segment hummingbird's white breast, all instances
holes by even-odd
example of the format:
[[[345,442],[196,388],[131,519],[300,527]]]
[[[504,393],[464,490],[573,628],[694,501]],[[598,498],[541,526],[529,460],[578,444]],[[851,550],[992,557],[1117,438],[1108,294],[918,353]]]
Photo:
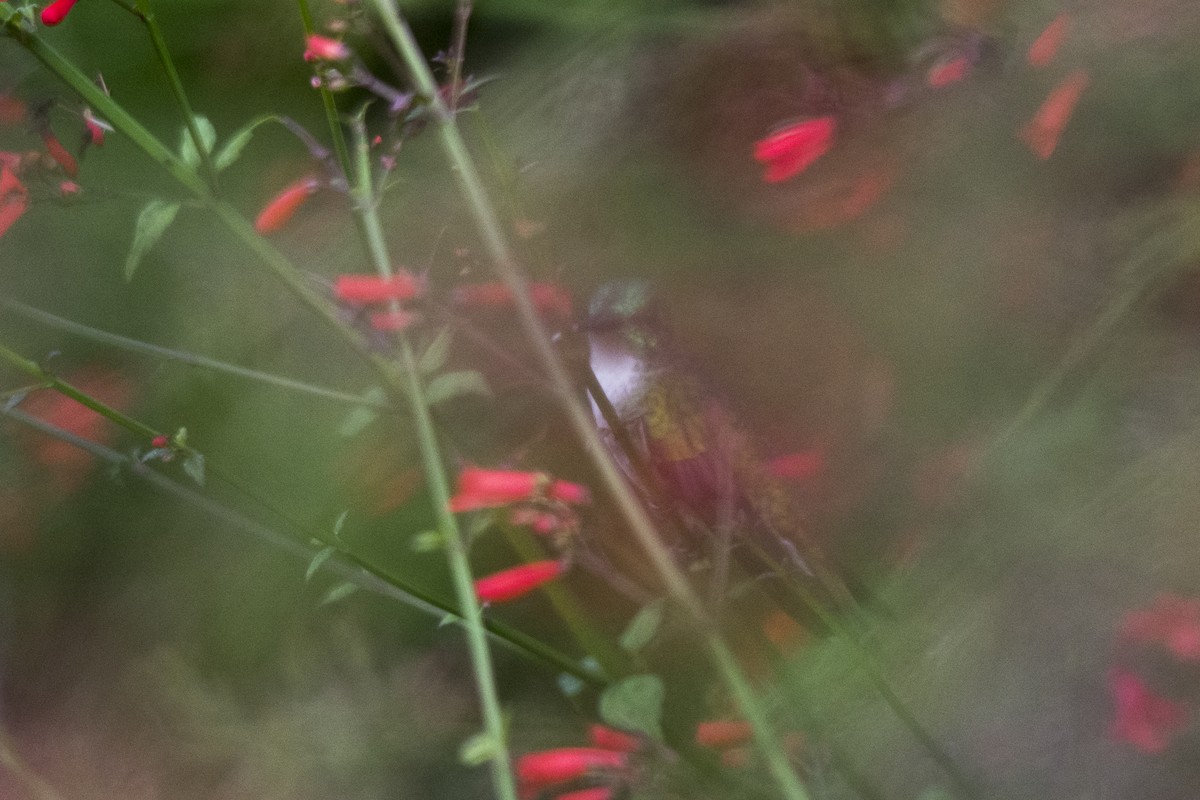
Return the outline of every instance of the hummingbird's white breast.
[[[591,367],[604,392],[622,420],[629,420],[640,414],[644,396],[654,377],[654,371],[645,359],[637,354],[621,336],[594,333],[589,335],[589,357]],[[608,426],[593,399],[591,405],[598,427],[606,430]]]

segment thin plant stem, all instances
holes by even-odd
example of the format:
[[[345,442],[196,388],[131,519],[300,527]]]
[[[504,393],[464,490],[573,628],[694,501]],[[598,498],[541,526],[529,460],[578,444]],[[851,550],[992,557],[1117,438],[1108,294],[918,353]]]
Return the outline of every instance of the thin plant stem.
[[[395,411],[394,405],[385,400],[379,400],[245,367],[185,351],[160,346],[105,331],[70,320],[7,298],[0,297],[0,307],[25,318],[97,342],[125,350],[190,366],[198,367],[297,392],[384,412]]]
[[[306,542],[315,538],[308,532],[301,531],[302,537],[286,534],[237,512],[224,505],[201,494],[194,489],[151,468],[148,464],[100,444],[73,434],[15,408],[0,408],[1,414],[42,433],[79,448],[114,466],[121,467],[165,494],[210,516],[228,528],[246,533],[280,550],[310,563],[319,549]],[[363,589],[440,618],[447,616],[462,618],[458,608],[416,588],[398,583],[396,579],[340,549],[324,562],[320,568]],[[487,621],[487,632],[493,639],[525,657],[534,657],[593,686],[603,686],[606,680],[598,672],[584,668],[573,659],[519,630],[495,621]]]
[[[507,730],[501,708],[481,609],[475,591],[466,545],[455,516],[449,509],[450,491],[443,460],[412,345],[403,331],[398,336],[401,364],[416,430],[423,467],[443,547],[447,556],[456,598],[461,612],[485,729],[490,742],[490,765],[493,787],[499,800],[517,800],[516,786],[510,758]],[[382,278],[391,278],[393,273],[378,213],[378,198],[374,193],[370,165],[370,153],[364,119],[365,107],[352,121],[355,146],[355,179],[352,186],[356,212],[361,218],[367,246],[376,270]],[[398,304],[393,300],[393,311],[398,310]]]
[[[706,618],[703,603],[695,593],[657,533],[644,507],[629,489],[600,438],[591,415],[584,406],[535,309],[526,280],[511,251],[501,225],[451,113],[439,97],[437,85],[412,34],[391,0],[371,0],[371,4],[400,54],[418,91],[427,99],[443,148],[458,178],[495,270],[512,294],[521,325],[539,361],[551,381],[554,393],[574,432],[599,475],[604,486],[673,599],[698,628],[722,680],[753,730],[758,747],[778,788],[789,800],[807,800],[808,794],[793,769],[767,719],[766,711],[724,640]]]
[[[146,27],[156,54],[161,65],[192,142],[198,152],[203,171],[210,185],[215,189],[218,184],[218,174],[212,162],[206,143],[205,143],[176,67],[167,47],[165,39],[150,6],[150,0],[135,0],[138,15]]]
[[[344,175],[349,176],[352,172],[352,163],[333,94],[323,82],[317,88],[322,101],[322,105],[337,161]],[[296,0],[299,13],[306,37],[314,35],[316,31],[315,23],[308,0]]]

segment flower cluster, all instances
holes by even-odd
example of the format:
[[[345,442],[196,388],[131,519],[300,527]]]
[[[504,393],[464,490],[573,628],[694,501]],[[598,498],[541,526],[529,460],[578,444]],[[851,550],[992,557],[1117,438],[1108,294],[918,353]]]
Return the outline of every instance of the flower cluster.
[[[1144,678],[1126,666],[1119,665],[1112,668],[1108,675],[1108,687],[1114,703],[1115,716],[1108,731],[1112,737],[1144,753],[1153,754],[1167,750],[1173,737],[1186,725],[1190,712],[1184,702],[1159,695]],[[1200,666],[1200,598],[1188,598],[1166,593],[1159,595],[1150,607],[1131,611],[1124,616],[1118,629],[1118,643],[1126,650],[1131,648],[1167,658],[1177,666]]]

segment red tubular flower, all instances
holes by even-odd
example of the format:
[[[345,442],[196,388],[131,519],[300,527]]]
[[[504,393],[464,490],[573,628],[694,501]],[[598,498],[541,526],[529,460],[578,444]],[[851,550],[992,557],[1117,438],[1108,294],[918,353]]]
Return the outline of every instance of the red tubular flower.
[[[62,22],[78,0],[55,0],[41,12],[41,20],[44,25],[49,26],[55,26]]]
[[[511,308],[514,304],[512,294],[505,284],[497,282],[458,286],[453,292],[452,301],[456,306],[468,308]],[[566,318],[572,315],[572,298],[566,290],[556,284],[539,282],[535,282],[528,285],[529,292],[535,308],[542,313],[551,314]]]
[[[598,748],[622,752],[635,752],[641,749],[642,741],[637,736],[600,724],[592,724],[589,729],[588,735],[591,743]]]
[[[755,159],[766,166],[764,180],[769,183],[778,183],[793,177],[806,169],[830,148],[837,123],[832,116],[825,116],[793,124],[775,131],[756,143],[753,153]]]
[[[934,88],[943,88],[958,82],[964,79],[970,67],[970,61],[966,56],[961,55],[939,61],[930,68],[926,78],[928,85]]]
[[[555,480],[550,485],[547,491],[547,495],[554,500],[573,505],[578,505],[590,502],[590,493],[587,488],[582,485],[562,480]]]
[[[310,176],[294,182],[286,187],[266,204],[256,219],[255,226],[257,232],[264,235],[278,231],[291,219],[303,203],[318,190],[320,183],[314,178]]]
[[[624,769],[629,761],[626,753],[603,749],[578,747],[556,749],[531,753],[521,756],[516,765],[518,780],[526,786],[539,788],[567,782],[597,771]]]
[[[558,795],[557,800],[611,800],[614,793],[613,787],[603,786],[598,786],[572,791]]]
[[[468,466],[460,472],[454,497],[449,500],[449,509],[455,513],[485,508],[502,506],[532,498],[547,478],[541,473],[482,469]]]
[[[1071,20],[1068,14],[1062,13],[1051,22],[1039,35],[1031,45],[1027,53],[1027,60],[1030,65],[1036,68],[1046,67],[1055,57],[1066,35]]]
[[[7,163],[0,163],[0,237],[28,210],[28,191],[15,174],[14,167]]]
[[[825,458],[824,451],[819,448],[806,450],[779,456],[772,459],[766,465],[768,472],[775,477],[787,480],[802,482],[810,479],[820,474],[825,469]]]
[[[1135,673],[1122,668],[1113,668],[1108,675],[1109,688],[1115,703],[1116,716],[1110,726],[1110,735],[1116,740],[1128,743],[1143,753],[1152,754],[1161,752],[1167,748],[1173,735],[1186,723],[1187,712],[1181,705],[1155,694]]]
[[[57,162],[68,176],[74,178],[78,173],[78,165],[76,160],[71,154],[61,143],[53,133],[46,132],[42,138],[48,154]]]
[[[417,297],[421,292],[420,283],[416,277],[405,271],[398,271],[388,279],[377,275],[355,274],[340,275],[335,279],[334,292],[336,297],[344,302],[362,305],[387,302],[393,300],[407,300]]]
[[[341,41],[320,35],[311,35],[306,38],[306,48],[304,52],[304,60],[310,62],[316,60],[339,61],[348,59],[351,53],[348,47]]]
[[[490,575],[475,581],[475,592],[481,602],[494,603],[506,602],[520,597],[559,577],[565,569],[559,561],[545,560],[519,566]]]
[[[1161,645],[1180,660],[1187,662],[1200,662],[1200,599],[1183,597],[1165,593],[1159,595],[1150,608],[1132,611],[1124,615],[1118,637],[1132,643]]]
[[[697,725],[695,736],[696,744],[706,747],[720,749],[732,747],[744,744],[752,738],[753,734],[752,728],[748,722],[733,720],[716,720],[703,722]]]
[[[1048,159],[1056,148],[1059,139],[1069,120],[1080,97],[1090,81],[1088,74],[1085,70],[1076,70],[1054,88],[1031,120],[1020,130],[1019,135],[1033,153],[1043,160]]]

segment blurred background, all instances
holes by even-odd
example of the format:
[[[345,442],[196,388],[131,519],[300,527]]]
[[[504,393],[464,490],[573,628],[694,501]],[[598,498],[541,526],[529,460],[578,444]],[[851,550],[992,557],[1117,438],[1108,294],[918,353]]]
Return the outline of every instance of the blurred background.
[[[820,538],[863,577],[885,607],[870,634],[899,693],[988,796],[1011,798],[1194,798],[1200,777],[1196,726],[1184,724],[1161,752],[1144,753],[1113,736],[1107,673],[1126,656],[1115,640],[1121,617],[1163,593],[1200,594],[1200,52],[1200,5],[1184,0],[687,2],[480,0],[469,28],[465,72],[487,81],[461,122],[534,277],[565,286],[581,310],[594,289],[617,278],[649,279],[682,354],[743,418],[766,456],[819,451],[823,470],[794,489]],[[490,791],[485,771],[458,764],[458,745],[480,727],[461,630],[368,591],[326,602],[337,579],[220,521],[6,419],[0,422],[0,712],[5,742],[65,798],[480,798]],[[451,595],[441,555],[414,552],[409,538],[432,525],[405,421],[383,415],[347,436],[350,406],[123,351],[22,316],[0,307],[0,342],[150,425],[187,433],[211,468],[205,495],[300,541],[328,537],[344,511],[343,536],[358,555],[442,598]],[[118,134],[82,159],[77,197],[31,186],[31,209],[0,238],[0,295],[88,326],[357,394],[373,388],[372,375],[205,213],[187,207],[128,282],[121,274],[138,210],[151,198],[181,196],[169,179]],[[293,2],[195,0],[154,5],[194,107],[225,137],[259,114],[286,114],[324,140],[324,121]],[[829,639],[793,651],[777,681],[780,704],[802,692],[824,724],[819,740],[838,744],[885,799],[956,797],[954,787],[866,683],[845,645]],[[487,262],[432,135],[405,143],[383,213],[392,254],[439,292],[489,277]],[[461,402],[441,412],[459,459],[540,468],[583,482],[591,477],[544,394],[493,364],[494,402]],[[86,0],[45,36],[165,142],[177,142],[181,123],[144,32],[112,2]],[[496,654],[516,752],[578,743],[594,714],[590,695],[564,696],[553,669],[501,649]],[[275,239],[316,282],[366,268],[344,197],[323,191]],[[306,147],[281,127],[266,125],[221,179],[225,195],[251,218],[277,190],[313,169]],[[830,152],[793,179],[767,184],[753,146],[781,125],[828,114],[840,121]],[[0,94],[80,110],[76,99],[11,40],[0,41]],[[149,445],[39,391],[20,407],[124,452]],[[1087,84],[1044,159],[1029,132],[1058,88],[1082,71]],[[537,596],[491,613],[574,654],[578,648]],[[401,3],[429,55],[450,43],[452,2]],[[1150,654],[1155,690],[1193,713],[1200,674]],[[568,585],[614,636],[637,609],[583,580]],[[602,500],[584,519],[585,533],[637,559]],[[814,798],[855,795],[834,773],[814,765],[808,777]],[[0,127],[0,150],[25,153],[41,141],[17,123]],[[1028,49],[1063,14],[1067,33],[1043,64]],[[494,567],[514,560],[503,541],[482,541],[475,557]],[[27,784],[0,767],[0,797],[33,797]],[[347,4],[314,3],[318,24],[347,16]],[[58,111],[51,118],[70,148],[78,123]],[[0,391],[19,390],[29,379],[0,367]],[[692,716],[721,715],[720,703],[700,698]],[[386,57],[370,56],[370,67],[391,80]],[[519,346],[501,325],[494,341]],[[343,111],[365,98],[340,95]]]

